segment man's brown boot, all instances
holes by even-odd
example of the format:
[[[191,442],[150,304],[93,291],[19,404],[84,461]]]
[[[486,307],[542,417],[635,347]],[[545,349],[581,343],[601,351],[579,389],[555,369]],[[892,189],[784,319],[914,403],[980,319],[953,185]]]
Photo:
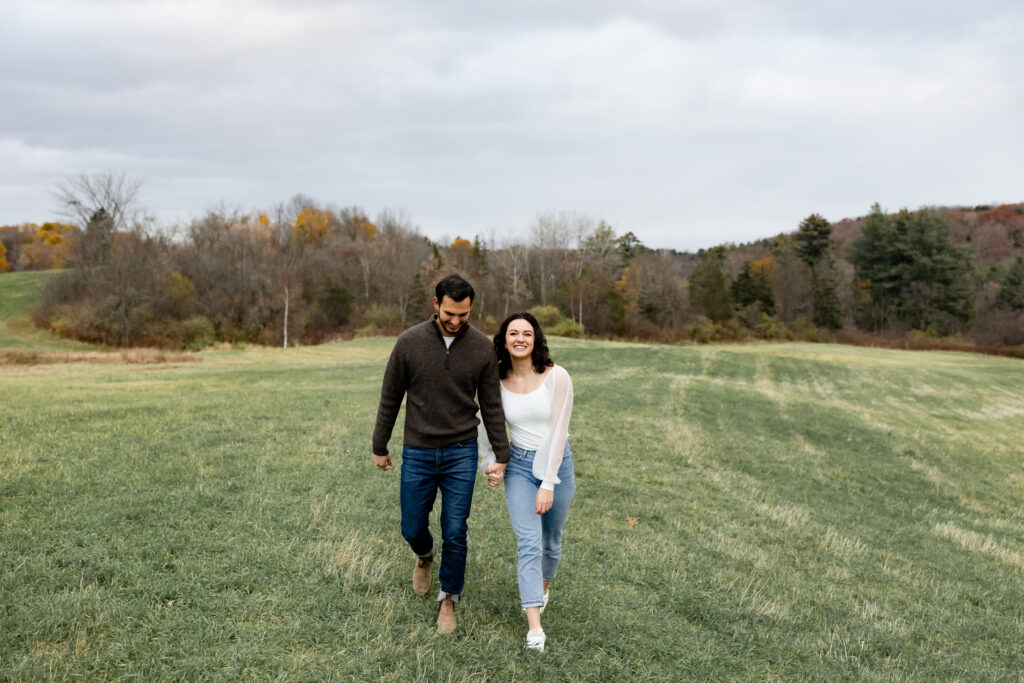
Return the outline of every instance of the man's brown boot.
[[[423,558],[417,557],[412,576],[412,583],[414,592],[419,596],[424,596],[429,591],[432,581],[432,571],[433,556],[429,558]]]
[[[449,594],[445,593],[446,597],[439,603],[439,610],[437,622],[437,632],[440,634],[450,634],[455,628],[456,623],[454,612],[454,603],[451,599]]]

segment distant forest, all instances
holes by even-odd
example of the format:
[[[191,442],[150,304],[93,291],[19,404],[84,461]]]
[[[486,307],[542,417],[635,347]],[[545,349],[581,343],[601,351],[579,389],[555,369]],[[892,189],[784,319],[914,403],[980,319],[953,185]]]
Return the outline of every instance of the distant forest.
[[[542,214],[520,232],[478,234],[439,244],[422,235],[408,216],[387,210],[371,218],[358,208],[326,206],[302,195],[262,211],[212,209],[186,226],[161,227],[137,205],[139,182],[118,174],[81,175],[56,190],[66,221],[0,227],[0,271],[64,269],[49,285],[34,318],[36,324],[71,338],[105,345],[201,348],[217,343],[310,344],[355,336],[393,334],[430,315],[433,284],[446,274],[457,271],[475,285],[474,324],[490,332],[507,313],[533,309],[552,334],[665,342],[799,339],[920,348],[963,348],[1024,356],[1024,204],[887,211],[875,204],[865,216],[832,223],[814,212],[787,232],[747,244],[726,244],[692,253],[646,246],[631,232],[575,214]]]

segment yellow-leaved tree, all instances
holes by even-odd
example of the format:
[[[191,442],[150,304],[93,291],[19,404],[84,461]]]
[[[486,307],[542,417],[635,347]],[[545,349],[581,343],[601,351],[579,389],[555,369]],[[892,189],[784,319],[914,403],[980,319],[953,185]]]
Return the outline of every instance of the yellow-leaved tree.
[[[292,228],[294,234],[299,244],[317,244],[330,233],[332,218],[331,212],[316,209],[312,207],[305,207],[298,215]]]
[[[345,222],[345,226],[351,238],[355,241],[373,241],[377,238],[378,232],[376,225],[363,215],[355,215]]]

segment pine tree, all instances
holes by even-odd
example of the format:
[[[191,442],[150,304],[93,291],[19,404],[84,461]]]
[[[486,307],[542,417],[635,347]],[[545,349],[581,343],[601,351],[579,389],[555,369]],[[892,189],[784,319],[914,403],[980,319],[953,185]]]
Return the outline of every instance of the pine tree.
[[[1014,311],[1024,311],[1024,256],[1017,258],[1008,270],[1002,280],[999,292],[996,299],[996,305]]]
[[[832,274],[834,270],[834,260],[832,254],[832,226],[821,214],[812,214],[801,222],[796,238],[798,257],[811,268],[812,321],[817,325],[831,329],[838,329],[842,327],[842,316],[836,281]]]
[[[892,217],[885,216],[875,203],[859,239],[852,244],[850,255],[863,296],[862,314],[877,329],[899,319],[923,330],[934,324],[945,328],[951,320],[964,321],[970,316],[970,288],[968,282],[971,266],[967,250],[952,243],[946,220],[933,210],[909,211],[904,209]]]
[[[702,312],[711,320],[717,322],[724,322],[732,317],[732,304],[727,277],[722,269],[725,258],[725,250],[721,247],[715,247],[704,254],[689,279],[690,300],[695,309]]]
[[[776,309],[774,297],[766,272],[763,268],[755,268],[753,262],[747,261],[743,266],[741,271],[731,285],[730,290],[734,302],[741,307],[746,307],[758,304],[762,312],[768,315],[774,315]]]

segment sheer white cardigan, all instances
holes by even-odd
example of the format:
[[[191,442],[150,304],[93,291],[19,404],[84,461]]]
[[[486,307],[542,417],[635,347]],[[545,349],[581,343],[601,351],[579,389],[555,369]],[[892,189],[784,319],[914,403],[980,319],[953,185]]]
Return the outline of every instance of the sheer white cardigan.
[[[555,485],[561,483],[557,474],[562,462],[573,404],[573,386],[568,372],[558,364],[551,368],[539,388],[544,387],[548,390],[542,394],[551,397],[551,419],[548,433],[536,452],[533,464],[533,475],[542,481],[541,487],[552,491]],[[478,444],[480,467],[482,471],[496,460],[481,419],[478,429]]]

